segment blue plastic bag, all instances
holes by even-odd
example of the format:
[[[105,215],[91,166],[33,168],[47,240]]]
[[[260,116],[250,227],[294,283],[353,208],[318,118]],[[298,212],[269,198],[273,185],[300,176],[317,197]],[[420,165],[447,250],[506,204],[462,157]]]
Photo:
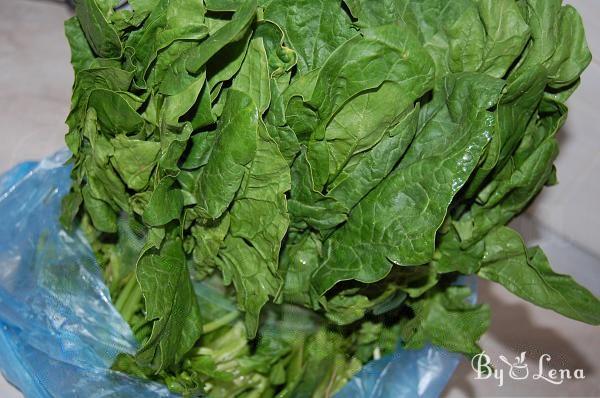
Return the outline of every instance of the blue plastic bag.
[[[61,197],[68,192],[70,185],[70,168],[63,165],[70,155],[67,151],[62,151],[38,163],[22,163],[0,178],[0,327],[0,372],[29,398],[48,397],[175,397],[162,385],[137,379],[109,369],[118,352],[135,353],[136,343],[129,327],[114,308],[91,249],[81,234],[70,234],[63,230],[58,221]],[[336,398],[438,397],[460,360],[459,356],[434,347],[427,347],[417,351],[406,351],[399,348],[397,352],[368,364],[337,394]]]

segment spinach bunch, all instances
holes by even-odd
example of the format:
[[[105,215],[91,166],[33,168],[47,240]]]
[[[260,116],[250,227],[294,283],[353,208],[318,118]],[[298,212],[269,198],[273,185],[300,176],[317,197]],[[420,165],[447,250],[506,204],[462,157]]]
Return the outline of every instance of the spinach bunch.
[[[398,335],[409,349],[431,342],[452,351],[473,355],[481,351],[476,342],[489,324],[489,307],[468,303],[469,289],[455,284],[458,275],[475,275],[499,283],[525,300],[584,322],[600,324],[599,300],[569,277],[554,273],[540,248],[527,248],[518,233],[505,225],[529,204],[543,186],[556,183],[553,162],[559,150],[555,135],[567,117],[566,103],[591,59],[580,18],[575,9],[556,0],[129,0],[130,8],[116,10],[117,0],[76,0],[76,16],[65,23],[76,75],[66,141],[73,154],[72,190],[63,200],[62,222],[84,229],[100,262],[115,303],[136,334],[141,346],[136,356],[121,355],[114,367],[142,377],[159,380],[182,394],[207,393],[213,397],[331,396],[367,361],[393,350]]]

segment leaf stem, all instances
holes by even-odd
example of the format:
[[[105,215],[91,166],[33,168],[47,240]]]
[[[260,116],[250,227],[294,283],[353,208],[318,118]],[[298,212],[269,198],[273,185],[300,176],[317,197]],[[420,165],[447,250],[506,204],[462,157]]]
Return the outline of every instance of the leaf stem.
[[[237,318],[240,312],[237,311],[233,311],[215,320],[204,325],[203,326],[202,330],[204,334],[209,333],[220,328],[221,327],[231,322]]]
[[[135,313],[140,307],[142,296],[142,292],[140,287],[135,277],[133,277],[134,285],[133,289],[130,293],[128,298],[126,302],[123,306],[121,313],[124,319],[129,323]]]
[[[118,296],[117,301],[116,299],[115,307],[118,311],[122,313],[123,308],[136,284],[137,284],[135,274],[131,274],[130,278],[125,286]]]

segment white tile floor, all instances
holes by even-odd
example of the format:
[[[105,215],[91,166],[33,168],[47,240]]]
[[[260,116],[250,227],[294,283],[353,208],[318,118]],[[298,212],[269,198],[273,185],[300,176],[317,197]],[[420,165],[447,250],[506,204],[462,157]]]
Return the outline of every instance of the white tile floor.
[[[63,146],[64,120],[68,111],[72,77],[67,44],[63,36],[62,23],[70,14],[67,8],[50,0],[0,0],[0,138],[0,173],[22,160],[40,158]],[[595,62],[586,73],[582,87],[571,102],[570,120],[561,133],[562,150],[558,163],[559,174],[562,184],[545,192],[528,216],[518,220],[515,224],[531,244],[540,244],[546,251],[556,269],[572,275],[598,295],[600,291],[600,247],[596,244],[600,227],[600,180],[600,139],[598,128],[600,124],[597,96],[600,91],[600,63]],[[552,365],[558,368],[584,368],[586,379],[555,385],[539,380],[525,383],[506,380],[503,387],[498,387],[495,380],[475,380],[468,364],[462,363],[444,395],[449,398],[502,396],[507,397],[600,397],[600,337],[598,329],[535,307],[513,296],[500,287],[482,282],[480,286],[481,301],[490,303],[493,315],[491,329],[483,338],[482,345],[495,360],[501,354],[511,359],[523,350],[528,352],[528,366],[537,366],[537,359],[543,352],[553,356]],[[583,14],[592,51],[600,55],[600,2],[591,0],[570,0]],[[22,396],[0,377],[0,398],[16,398]],[[572,244],[563,239],[561,235],[577,243]]]

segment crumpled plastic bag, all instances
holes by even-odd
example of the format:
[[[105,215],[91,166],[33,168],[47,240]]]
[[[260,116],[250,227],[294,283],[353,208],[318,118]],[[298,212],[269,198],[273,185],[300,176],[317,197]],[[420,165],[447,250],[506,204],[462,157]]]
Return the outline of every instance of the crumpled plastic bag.
[[[77,397],[176,397],[161,384],[140,380],[109,369],[118,352],[135,353],[136,343],[129,327],[112,305],[109,294],[91,250],[81,233],[68,234],[58,223],[61,197],[68,192],[70,185],[70,167],[64,165],[70,154],[64,150],[38,163],[29,162],[18,165],[0,178],[0,330],[0,372],[29,398],[56,397],[64,398]],[[460,359],[459,355],[429,346],[421,350],[413,351],[401,350],[368,364],[334,397],[339,398],[438,397],[445,387]]]

